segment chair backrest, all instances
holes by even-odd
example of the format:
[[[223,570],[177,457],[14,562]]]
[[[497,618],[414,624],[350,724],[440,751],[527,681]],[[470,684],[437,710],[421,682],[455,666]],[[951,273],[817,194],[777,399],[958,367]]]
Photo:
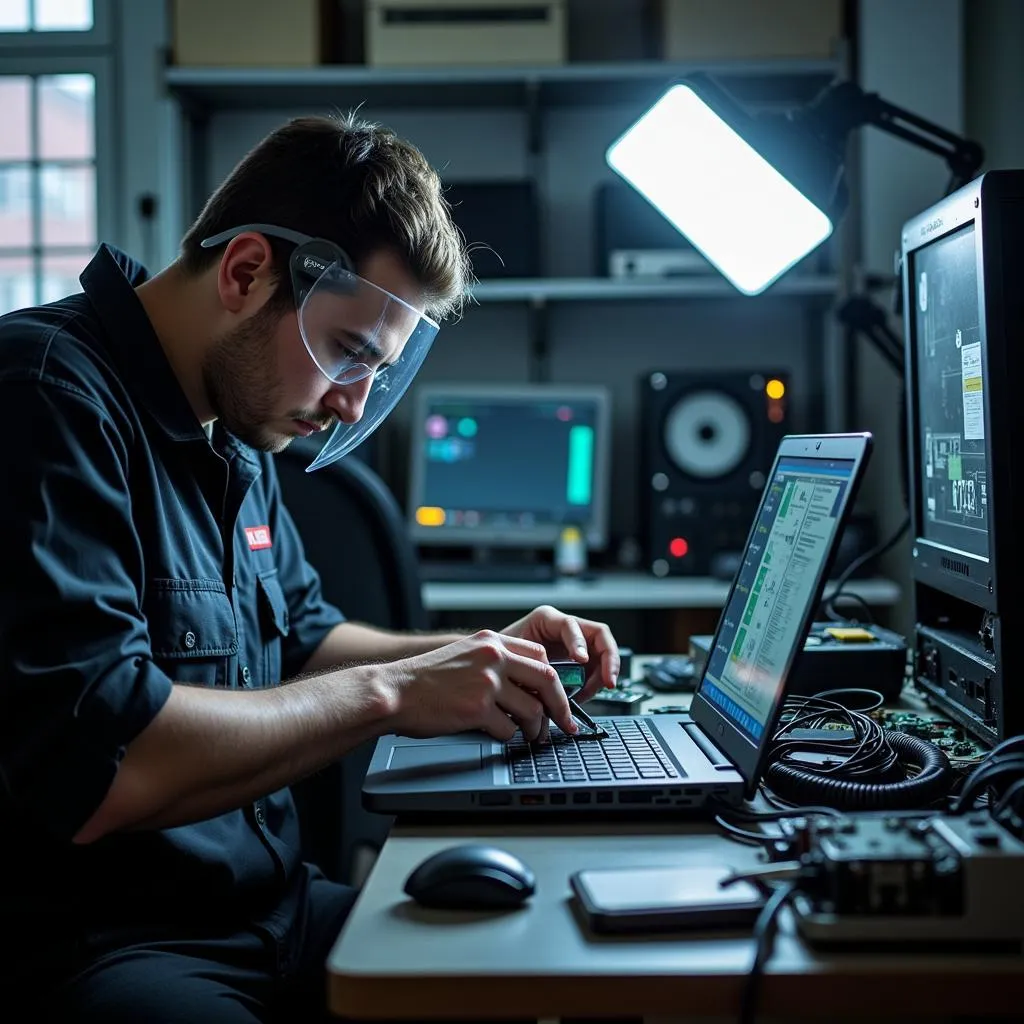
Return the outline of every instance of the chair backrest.
[[[311,473],[305,471],[316,449],[296,441],[275,458],[285,502],[299,530],[309,562],[320,572],[324,596],[351,618],[384,628],[402,630],[426,628],[426,614],[421,601],[418,560],[399,505],[379,475],[366,464],[350,455]]]
[[[375,471],[359,459],[349,456],[310,473],[305,472],[317,448],[295,441],[275,458],[283,496],[303,541],[307,558],[320,574],[324,596],[349,618],[389,630],[426,629],[428,619],[421,600],[416,550],[407,533],[402,512],[390,490]],[[363,810],[360,790],[375,743],[371,742],[362,744],[337,763],[292,787],[299,813],[304,855],[333,879],[351,884],[360,882],[361,857],[372,856],[385,839],[393,819]]]

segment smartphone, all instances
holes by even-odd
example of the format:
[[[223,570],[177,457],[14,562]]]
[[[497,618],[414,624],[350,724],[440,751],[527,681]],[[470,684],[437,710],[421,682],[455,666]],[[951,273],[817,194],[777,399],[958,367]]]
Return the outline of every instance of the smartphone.
[[[624,869],[591,869],[579,871],[570,876],[570,885],[590,927],[596,932],[636,932],[660,930],[679,930],[752,926],[764,905],[765,899],[760,890],[749,882],[739,881],[725,887],[720,884],[733,870],[725,865],[702,867],[659,867]]]

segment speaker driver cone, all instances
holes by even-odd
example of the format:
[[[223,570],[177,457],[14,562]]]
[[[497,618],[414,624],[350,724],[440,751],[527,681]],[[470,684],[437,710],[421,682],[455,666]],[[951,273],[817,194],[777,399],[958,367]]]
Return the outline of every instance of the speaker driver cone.
[[[751,439],[751,427],[747,413],[738,401],[720,391],[697,391],[689,394],[679,400],[666,417],[664,425],[664,443],[667,454],[681,471],[695,478],[713,479],[727,476],[738,468],[747,457]]]

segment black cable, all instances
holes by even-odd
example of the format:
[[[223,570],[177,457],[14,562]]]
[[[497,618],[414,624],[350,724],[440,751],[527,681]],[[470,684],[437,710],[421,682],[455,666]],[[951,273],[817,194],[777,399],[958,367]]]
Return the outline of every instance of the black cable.
[[[825,614],[834,621],[843,619],[836,609],[835,602],[841,596],[852,597],[865,607],[868,605],[857,595],[850,593],[842,595],[843,591],[854,574],[871,561],[882,556],[898,543],[910,526],[910,517],[908,512],[897,529],[888,539],[865,552],[853,560],[836,579],[835,586],[830,595],[822,604]]]
[[[806,804],[824,804],[843,809],[908,809],[929,806],[948,794],[953,779],[949,758],[938,746],[918,737],[885,729],[869,715],[820,697],[789,697],[784,704],[780,724],[772,740],[763,777],[763,786],[794,809]],[[796,729],[806,729],[818,735],[793,735]],[[820,755],[823,763],[813,764],[813,756]],[[842,696],[841,692],[832,691],[833,698]]]
[[[782,909],[792,898],[796,890],[796,883],[784,883],[775,888],[758,917],[754,927],[754,937],[756,945],[754,959],[746,980],[741,997],[739,1024],[754,1024],[756,1018],[758,997],[765,966],[773,951],[774,941],[778,928],[778,920]]]
[[[755,845],[763,848],[768,842],[781,838],[780,834],[758,833],[742,829],[730,822],[720,815],[715,815],[714,822],[731,838],[746,845]]]
[[[967,778],[953,805],[951,814],[963,814],[969,812],[975,804],[977,797],[987,788],[995,788],[996,783],[1008,781],[1012,784],[1017,778],[1024,777],[1024,754],[1011,754],[1005,756],[987,757]]]
[[[1009,786],[992,809],[992,816],[998,819],[1004,812],[1010,810],[1019,815],[1020,811],[1016,805],[1024,795],[1024,775]]]

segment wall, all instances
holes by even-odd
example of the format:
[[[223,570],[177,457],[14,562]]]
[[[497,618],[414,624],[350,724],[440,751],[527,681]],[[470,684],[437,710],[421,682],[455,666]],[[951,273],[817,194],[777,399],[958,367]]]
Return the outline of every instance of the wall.
[[[966,0],[965,11],[966,71],[966,126],[968,135],[982,142],[986,150],[985,169],[1008,168],[1024,168],[1024,59],[1024,4],[1019,0]]]
[[[965,128],[964,99],[965,65],[962,0],[859,0],[859,73],[861,85],[892,103],[960,134]],[[869,126],[859,135],[860,221],[862,264],[864,270],[892,274],[894,253],[899,249],[901,228],[906,219],[935,202],[945,191],[949,173],[942,159]],[[906,514],[900,480],[899,415],[902,381],[866,342],[862,347],[858,392],[860,411],[857,427],[874,431],[877,444],[863,494],[878,512],[883,537],[895,530]],[[908,569],[909,548],[906,537],[883,563],[887,575],[905,580]],[[895,626],[906,633],[913,621],[908,600],[904,600],[894,616]],[[880,300],[891,304],[891,295],[878,295]],[[899,320],[894,318],[893,327],[901,331]]]
[[[647,367],[718,367],[754,361],[761,351],[773,351],[773,360],[799,367],[813,338],[799,303],[789,300],[726,303],[704,300],[690,303],[561,305],[553,308],[551,374],[555,380],[601,380],[614,388],[616,421],[613,523],[621,533],[635,528],[630,470],[635,454],[636,378]],[[867,89],[951,129],[989,136],[990,157],[1001,165],[1022,162],[1016,116],[1022,103],[996,104],[997,96],[1021,96],[1023,65],[1012,42],[1024,8],[1017,0],[965,0],[935,0],[859,0],[859,76]],[[173,104],[162,97],[159,82],[161,49],[167,42],[166,24],[150,4],[119,4],[122,29],[124,129],[123,243],[143,255],[155,249],[158,263],[173,257],[180,228],[193,211],[176,206],[189,159]],[[856,137],[854,175],[860,179],[860,205],[852,230],[859,235],[864,268],[889,273],[903,220],[941,196],[947,176],[941,160],[870,127]],[[587,273],[590,247],[586,196],[605,171],[601,152],[632,112],[608,108],[553,115],[546,124],[550,150],[540,170],[557,201],[548,231],[548,257],[553,273]],[[525,170],[524,126],[518,114],[416,113],[365,110],[414,137],[450,179],[507,175]],[[462,324],[446,329],[424,373],[429,378],[471,379],[482,376],[526,379],[528,312],[523,306],[470,307]],[[865,493],[865,504],[879,512],[883,529],[893,529],[901,519],[897,415],[900,381],[873,351],[862,345],[858,413],[848,425],[875,431],[879,443]],[[244,149],[293,110],[215,115],[209,134],[212,144],[203,176],[215,184]],[[588,33],[573,44],[573,58],[607,59],[607,39],[593,27],[602,18],[619,18],[619,31],[632,23],[622,12],[637,3],[599,1],[587,22]],[[155,229],[146,229],[137,214],[137,196],[150,190],[161,196]],[[906,549],[898,549],[886,564],[891,575],[905,572]],[[633,35],[628,46],[639,51],[645,42]],[[392,426],[401,433],[402,414]]]

